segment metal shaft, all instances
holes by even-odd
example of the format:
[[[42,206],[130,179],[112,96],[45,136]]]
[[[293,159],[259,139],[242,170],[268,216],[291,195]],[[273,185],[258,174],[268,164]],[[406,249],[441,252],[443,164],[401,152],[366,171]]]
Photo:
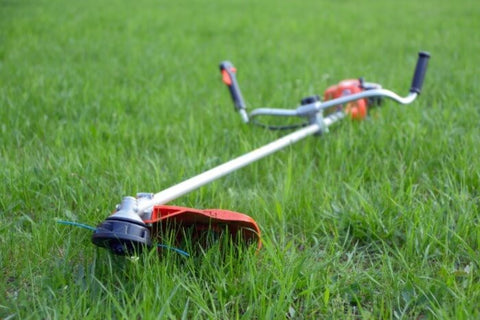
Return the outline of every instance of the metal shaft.
[[[315,123],[296,131],[270,143],[218,166],[166,189],[154,195],[152,199],[142,202],[137,211],[142,212],[155,205],[161,205],[166,203],[190,192],[202,186],[228,174],[286,147],[306,137],[317,133],[346,116],[343,112],[337,112],[326,117],[321,121],[324,123]]]

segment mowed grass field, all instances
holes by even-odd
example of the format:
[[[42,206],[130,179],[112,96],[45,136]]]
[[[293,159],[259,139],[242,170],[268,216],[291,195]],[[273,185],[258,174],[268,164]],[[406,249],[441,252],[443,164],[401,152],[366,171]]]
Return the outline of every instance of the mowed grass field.
[[[0,319],[480,319],[480,127],[480,4],[477,0],[371,1],[253,1],[227,0],[165,1],[46,1],[0,0]],[[220,61],[228,59],[234,62],[248,107],[296,107],[303,96],[322,94],[326,87],[343,79],[360,76],[406,95],[419,49],[429,51],[432,55],[422,94],[414,104],[401,107],[388,100],[363,123],[343,121],[321,137],[312,137],[176,200],[170,204],[201,208],[221,208],[242,212],[254,217],[262,229],[263,247],[257,254],[253,248],[234,251],[219,245],[186,258],[168,250],[159,257],[155,251],[133,258],[116,257],[92,244],[90,231],[56,223],[56,218],[95,226],[109,215],[123,196],[159,191],[274,140],[285,134],[245,125],[235,113],[217,68]]]

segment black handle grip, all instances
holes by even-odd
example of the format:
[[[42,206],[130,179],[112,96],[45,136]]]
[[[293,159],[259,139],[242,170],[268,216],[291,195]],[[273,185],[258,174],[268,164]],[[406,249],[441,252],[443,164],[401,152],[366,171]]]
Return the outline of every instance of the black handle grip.
[[[228,86],[230,93],[236,109],[238,110],[243,109],[247,109],[241,93],[239,85],[236,78],[236,69],[231,62],[225,61],[220,64],[220,70],[222,74],[222,79],[224,83]]]
[[[418,58],[416,66],[415,71],[410,90],[411,93],[415,93],[420,94],[422,89],[423,84],[425,75],[427,70],[428,62],[430,55],[428,52],[419,52]]]

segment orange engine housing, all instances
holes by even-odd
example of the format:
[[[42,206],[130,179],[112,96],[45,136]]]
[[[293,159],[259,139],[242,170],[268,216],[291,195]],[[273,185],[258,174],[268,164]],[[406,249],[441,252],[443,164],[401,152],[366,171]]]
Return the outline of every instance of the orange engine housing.
[[[340,97],[358,93],[364,91],[361,83],[359,79],[348,79],[340,82],[339,84],[331,86],[324,92],[324,101],[335,99]],[[350,115],[352,119],[360,120],[364,119],[367,115],[368,108],[366,99],[359,99],[338,107],[342,108],[346,113]]]

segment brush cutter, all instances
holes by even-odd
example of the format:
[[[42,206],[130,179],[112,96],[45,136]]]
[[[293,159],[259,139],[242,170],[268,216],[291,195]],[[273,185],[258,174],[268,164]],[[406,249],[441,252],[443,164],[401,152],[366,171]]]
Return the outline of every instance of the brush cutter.
[[[212,232],[229,235],[246,243],[255,242],[259,249],[261,245],[260,230],[256,222],[250,217],[244,214],[220,209],[196,209],[166,205],[165,204],[202,186],[286,147],[308,136],[327,132],[328,127],[345,117],[360,120],[367,116],[369,108],[380,104],[383,98],[388,98],[400,104],[409,104],[415,100],[421,91],[430,55],[420,51],[410,90],[407,96],[402,97],[391,91],[384,89],[378,84],[366,82],[361,78],[346,80],[326,90],[322,101],[319,96],[310,96],[301,100],[301,105],[294,109],[259,108],[247,113],[246,105],[242,96],[236,76],[236,70],[232,63],[226,61],[219,64],[223,81],[227,86],[236,109],[245,123],[249,123],[275,130],[293,129],[297,130],[259,148],[157,193],[140,193],[135,197],[125,197],[110,216],[94,230],[92,241],[95,245],[109,249],[112,253],[120,255],[130,255],[152,247],[152,240],[158,242],[169,229],[177,240],[188,235],[194,241],[202,241],[204,235]],[[260,117],[298,118],[298,123],[285,125],[270,125],[260,121]]]

